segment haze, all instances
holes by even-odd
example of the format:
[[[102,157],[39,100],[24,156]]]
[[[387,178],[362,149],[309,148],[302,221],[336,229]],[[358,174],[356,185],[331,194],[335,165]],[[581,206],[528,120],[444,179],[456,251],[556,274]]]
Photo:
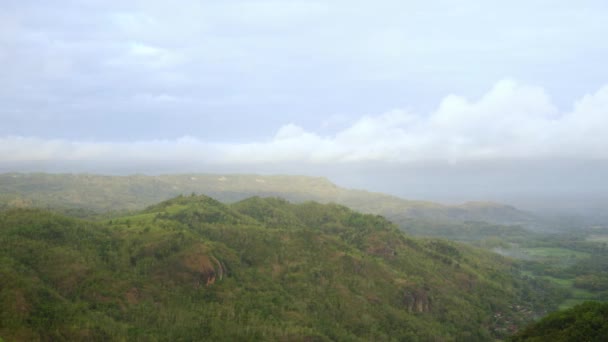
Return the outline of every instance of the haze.
[[[605,209],[608,186],[604,176],[608,170],[608,48],[606,44],[608,5],[603,1],[459,1],[362,1],[176,1],[171,3],[158,1],[80,1],[6,1],[0,3],[0,146],[0,171],[126,173],[236,172],[289,173],[326,176],[340,185],[392,193],[405,197],[445,201],[498,200],[535,207],[551,204]]]

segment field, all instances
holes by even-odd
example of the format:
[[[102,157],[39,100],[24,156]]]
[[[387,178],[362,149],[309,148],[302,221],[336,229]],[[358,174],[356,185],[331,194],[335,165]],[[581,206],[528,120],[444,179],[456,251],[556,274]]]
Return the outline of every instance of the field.
[[[608,235],[600,234],[596,235],[589,235],[586,240],[592,242],[604,243],[608,243]]]
[[[582,252],[565,248],[549,247],[536,247],[534,248],[524,248],[523,251],[531,257],[536,258],[558,259],[563,261],[567,260],[571,261],[575,261],[591,257],[590,254],[586,252]]]
[[[602,245],[608,235],[593,235],[585,236],[581,235],[574,239],[563,236],[548,238],[541,238],[528,240],[523,243],[509,243],[493,249],[497,253],[520,261],[522,268],[522,274],[551,283],[563,292],[563,300],[559,305],[559,309],[566,309],[590,300],[604,300],[606,291],[600,287],[591,288],[585,283],[586,279],[595,285],[598,281],[596,277],[605,273],[605,259],[608,252]]]

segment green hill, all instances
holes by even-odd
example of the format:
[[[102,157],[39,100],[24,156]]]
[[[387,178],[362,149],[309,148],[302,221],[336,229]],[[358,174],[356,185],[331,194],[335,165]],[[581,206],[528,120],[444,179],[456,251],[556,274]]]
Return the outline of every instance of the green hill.
[[[539,221],[532,215],[509,206],[494,203],[476,202],[450,206],[429,202],[408,200],[384,194],[340,188],[326,179],[300,176],[220,175],[203,174],[147,176],[142,175],[122,176],[106,176],[79,174],[0,174],[0,208],[23,207],[37,207],[59,209],[72,216],[83,217],[92,217],[96,214],[112,211],[134,211],[179,195],[195,193],[208,195],[225,203],[233,203],[253,196],[270,197],[280,197],[293,202],[316,201],[322,203],[337,203],[361,212],[382,215],[396,223],[404,230],[412,234],[447,237],[462,236],[473,236],[468,222],[477,222],[477,239],[490,236],[503,236],[508,229],[518,230],[518,225],[535,226]],[[483,226],[480,222],[489,222]]]
[[[608,336],[608,303],[587,302],[569,309],[552,313],[542,319],[538,322],[532,324],[511,338],[511,341],[555,341],[559,342],[578,341],[600,342],[606,340]]]
[[[506,336],[518,327],[554,308],[554,293],[541,282],[520,277],[514,264],[505,258],[477,249],[441,240],[409,238],[382,217],[357,213],[340,205],[309,202],[294,204],[275,198],[251,198],[228,206],[206,196],[180,196],[132,214],[103,222],[91,222],[36,209],[10,209],[0,213],[0,334],[6,341],[53,340],[144,340],[148,341],[201,340],[286,340],[317,341],[334,340],[483,341]]]

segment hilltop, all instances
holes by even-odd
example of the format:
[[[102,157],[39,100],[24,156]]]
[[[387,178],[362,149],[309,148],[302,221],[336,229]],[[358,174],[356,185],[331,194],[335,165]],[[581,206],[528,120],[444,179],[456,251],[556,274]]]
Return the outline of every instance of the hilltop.
[[[229,205],[206,196],[179,196],[143,210],[108,220],[92,222],[38,209],[11,209],[0,212],[0,279],[6,279],[0,285],[0,336],[8,340],[117,340],[237,340],[242,339],[323,341],[328,340],[487,340],[506,336],[523,324],[555,307],[556,294],[544,283],[520,276],[513,261],[488,252],[443,240],[410,238],[381,216],[358,213],[341,205],[310,202],[295,204],[282,199],[254,197]]]
[[[271,197],[280,197],[293,202],[316,201],[322,203],[337,203],[358,211],[385,216],[408,232],[444,236],[435,232],[448,225],[450,232],[461,230],[463,222],[487,222],[486,230],[494,225],[531,226],[537,224],[537,219],[531,214],[506,205],[487,202],[475,202],[458,205],[444,205],[432,202],[408,200],[386,194],[340,188],[325,178],[298,176],[223,175],[199,174],[147,176],[143,175],[119,176],[106,176],[83,174],[13,174],[0,174],[0,207],[38,207],[60,209],[71,215],[85,217],[111,211],[134,211],[181,194],[204,194],[226,203],[233,203],[252,196]]]

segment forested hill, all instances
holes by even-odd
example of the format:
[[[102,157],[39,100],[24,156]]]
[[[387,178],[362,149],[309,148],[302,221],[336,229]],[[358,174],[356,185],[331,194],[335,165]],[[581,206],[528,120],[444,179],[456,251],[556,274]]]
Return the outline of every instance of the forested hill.
[[[180,196],[129,215],[102,222],[91,222],[37,209],[10,209],[0,213],[0,337],[8,341],[53,340],[87,341],[98,340],[290,340],[327,341],[332,340],[485,341],[506,336],[529,320],[553,308],[552,292],[536,281],[520,277],[512,261],[484,251],[440,240],[409,238],[382,217],[357,213],[343,206],[308,202],[297,204],[274,198],[251,198],[228,206],[206,196]]]
[[[586,302],[572,308],[552,313],[545,317],[541,320],[532,324],[521,331],[509,340],[516,342],[552,341],[559,342],[581,341],[596,342],[603,342],[607,340],[608,336],[608,303]]]
[[[79,209],[81,215],[87,215],[87,211],[98,212],[125,210],[140,210],[147,206],[181,194],[195,193],[207,195],[229,204],[252,196],[278,196],[294,202],[311,200],[323,203],[337,203],[362,212],[382,215],[397,223],[415,219],[430,219],[436,222],[449,222],[482,221],[498,224],[534,224],[536,218],[532,215],[509,206],[493,203],[477,202],[451,206],[430,202],[408,200],[380,193],[340,188],[324,178],[297,176],[225,175],[202,174],[147,176],[143,175],[121,176],[106,176],[82,174],[11,174],[0,174],[0,207],[48,207],[58,209],[70,210],[72,214],[78,214],[74,209]]]

